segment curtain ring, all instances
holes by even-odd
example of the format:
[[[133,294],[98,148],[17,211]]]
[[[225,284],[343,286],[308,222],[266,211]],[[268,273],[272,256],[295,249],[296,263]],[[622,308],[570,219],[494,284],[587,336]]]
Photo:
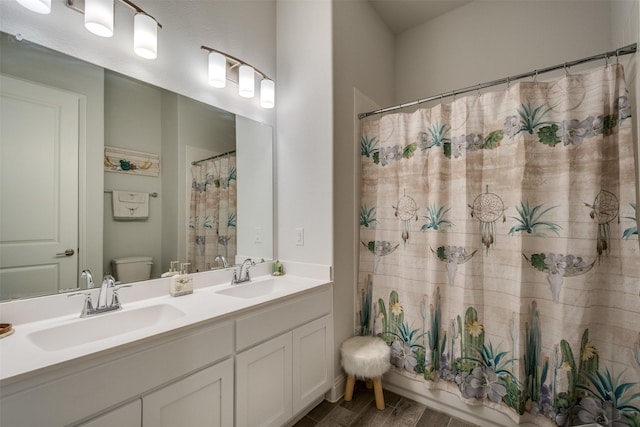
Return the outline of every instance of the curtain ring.
[[[568,70],[567,63],[564,63],[564,66],[565,76],[569,76],[569,72]]]
[[[510,77],[507,77],[507,83],[506,90],[509,91],[510,87],[511,80],[510,82]]]
[[[538,74],[538,70],[534,70],[535,75],[534,73],[533,81],[534,85],[537,85],[538,81],[537,83]]]
[[[619,64],[619,50],[616,50],[616,64]]]
[[[605,53],[605,66],[608,66],[609,65],[608,58],[608,53]]]
[[[478,84],[477,87],[476,91],[477,97],[481,97],[481,95],[480,88],[481,84]]]

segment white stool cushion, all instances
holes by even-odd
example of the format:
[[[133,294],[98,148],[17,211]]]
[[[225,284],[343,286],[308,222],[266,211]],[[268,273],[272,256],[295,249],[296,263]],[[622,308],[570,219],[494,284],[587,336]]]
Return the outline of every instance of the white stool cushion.
[[[374,378],[381,377],[390,367],[390,348],[385,341],[377,337],[367,336],[358,336],[347,339],[341,346],[342,366],[347,374],[360,378]]]

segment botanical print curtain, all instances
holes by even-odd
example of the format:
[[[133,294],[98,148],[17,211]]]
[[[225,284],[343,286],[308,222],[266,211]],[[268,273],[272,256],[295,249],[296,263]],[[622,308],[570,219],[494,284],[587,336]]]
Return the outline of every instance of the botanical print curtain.
[[[221,255],[227,258],[236,256],[236,215],[237,211],[236,166],[236,155],[231,155],[206,161],[191,167],[192,179],[189,225],[188,258],[192,264],[191,271],[204,271],[218,264],[214,260],[217,255]]]
[[[424,382],[425,386],[455,393],[466,403],[487,405],[507,414],[516,422],[530,422],[539,426],[578,425],[596,421],[603,425],[640,425],[640,249],[637,236],[635,178],[631,112],[622,66],[613,64],[584,74],[570,74],[552,81],[521,82],[503,90],[460,98],[431,108],[364,119],[361,123],[362,190],[357,332],[382,336],[392,348],[393,375],[402,375]]]

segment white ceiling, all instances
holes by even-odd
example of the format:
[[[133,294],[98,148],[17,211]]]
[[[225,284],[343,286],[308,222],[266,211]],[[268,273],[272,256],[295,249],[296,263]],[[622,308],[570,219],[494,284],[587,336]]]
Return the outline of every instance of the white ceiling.
[[[448,12],[463,5],[471,2],[473,0],[369,0],[372,5],[385,23],[394,34],[398,34]]]

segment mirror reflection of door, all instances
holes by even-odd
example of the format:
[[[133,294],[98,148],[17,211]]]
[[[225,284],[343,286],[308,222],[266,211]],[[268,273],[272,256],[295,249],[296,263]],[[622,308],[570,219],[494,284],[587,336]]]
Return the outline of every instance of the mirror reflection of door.
[[[76,284],[78,271],[78,203],[79,95],[1,75],[0,86],[0,300],[55,293]]]

